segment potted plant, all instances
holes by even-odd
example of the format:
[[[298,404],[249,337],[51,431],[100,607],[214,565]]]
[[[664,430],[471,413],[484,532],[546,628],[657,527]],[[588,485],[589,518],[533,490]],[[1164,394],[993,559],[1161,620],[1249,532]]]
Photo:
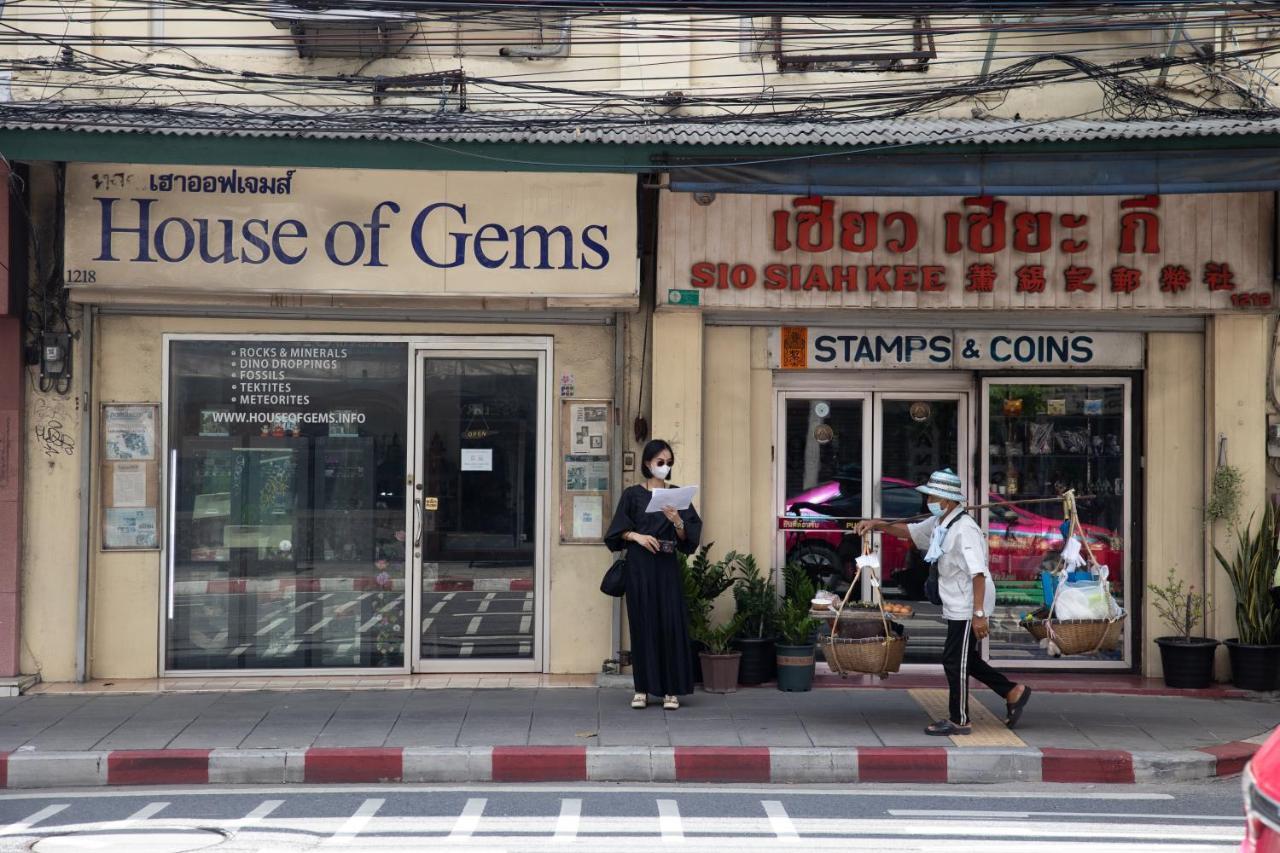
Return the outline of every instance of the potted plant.
[[[696,637],[706,648],[699,655],[703,677],[703,688],[706,692],[723,694],[736,691],[742,653],[732,648],[734,638],[740,628],[740,621],[736,618],[716,628],[704,624]]]
[[[710,627],[711,615],[716,599],[733,585],[732,567],[737,558],[736,552],[729,552],[721,561],[711,562],[708,555],[713,543],[709,543],[699,548],[692,558],[682,553],[678,554],[684,595],[689,615],[690,635],[693,639],[692,648],[694,682],[702,681],[699,653],[706,648],[701,638]]]
[[[786,595],[779,615],[778,626],[779,641],[776,647],[777,685],[779,690],[800,692],[811,691],[815,670],[815,636],[820,623],[810,615],[811,601],[815,592],[813,584],[802,567],[792,564],[784,568]]]
[[[1270,593],[1273,573],[1280,558],[1277,536],[1280,512],[1274,504],[1268,504],[1263,513],[1257,531],[1253,531],[1253,515],[1243,527],[1232,527],[1236,540],[1233,555],[1229,558],[1215,547],[1214,554],[1217,561],[1230,578],[1236,597],[1236,621],[1238,636],[1225,641],[1231,659],[1232,683],[1239,688],[1261,691],[1275,690],[1280,684],[1280,611]]]
[[[1164,585],[1148,584],[1148,590],[1153,594],[1156,612],[1176,635],[1157,637],[1154,642],[1159,646],[1166,687],[1198,689],[1209,687],[1213,680],[1213,663],[1218,641],[1204,636],[1192,636],[1192,632],[1203,623],[1205,614],[1212,604],[1210,596],[1195,593],[1194,585],[1187,589],[1171,567]]]
[[[778,600],[775,586],[761,571],[753,556],[748,554],[737,557],[733,593],[735,604],[735,617],[739,624],[739,634],[733,646],[743,653],[738,680],[745,685],[756,685],[772,680],[776,673],[776,652],[775,645],[778,611]]]

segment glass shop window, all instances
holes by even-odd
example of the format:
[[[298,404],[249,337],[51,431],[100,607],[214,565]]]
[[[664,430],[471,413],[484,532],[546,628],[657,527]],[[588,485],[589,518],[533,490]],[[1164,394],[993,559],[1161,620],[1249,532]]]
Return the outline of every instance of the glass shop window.
[[[407,344],[341,340],[242,339],[170,341],[168,436],[171,521],[166,663],[167,670],[297,669],[402,665],[405,633]]]
[[[1000,380],[988,380],[986,440],[988,481],[990,565],[997,589],[997,605],[989,650],[992,659],[1025,660],[1047,659],[1047,651],[1017,623],[1023,614],[1043,606],[1047,595],[1045,573],[1057,567],[1063,543],[1063,507],[1057,497],[1071,489],[1080,497],[1077,507],[1087,547],[1098,564],[1107,567],[1115,599],[1124,606],[1128,565],[1125,534],[1128,512],[1130,450],[1126,441],[1129,412],[1129,385],[1117,383],[1076,384],[1056,381],[1002,384]],[[1120,660],[1121,649],[1099,652],[1097,660]]]

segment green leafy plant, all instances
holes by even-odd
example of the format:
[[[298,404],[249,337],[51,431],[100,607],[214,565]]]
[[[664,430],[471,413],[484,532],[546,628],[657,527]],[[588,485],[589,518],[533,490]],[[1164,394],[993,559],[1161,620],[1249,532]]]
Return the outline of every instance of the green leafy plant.
[[[717,655],[733,654],[732,641],[738,636],[741,625],[741,621],[736,616],[718,627],[705,626],[695,633],[695,638],[704,644],[708,654]]]
[[[734,552],[729,552],[720,561],[712,562],[708,556],[713,543],[709,543],[699,548],[692,558],[682,553],[678,554],[681,572],[683,592],[689,613],[691,634],[698,640],[700,632],[710,627],[710,618],[716,599],[733,585],[733,567],[739,556]]]
[[[1225,521],[1234,527],[1239,515],[1239,508],[1243,490],[1243,475],[1238,468],[1228,465],[1220,465],[1215,470],[1208,499],[1205,508],[1205,516],[1208,522]]]
[[[1268,503],[1255,533],[1253,529],[1254,515],[1244,527],[1235,529],[1236,542],[1233,555],[1228,559],[1215,545],[1213,550],[1216,559],[1231,581],[1236,597],[1236,620],[1239,643],[1251,645],[1265,645],[1280,642],[1280,610],[1270,593],[1273,573],[1280,558],[1280,546],[1276,543],[1280,513],[1274,504]]]
[[[811,601],[815,593],[814,585],[802,567],[790,563],[783,570],[786,594],[778,616],[778,634],[783,643],[789,645],[807,645],[813,641],[813,637],[820,623],[810,615]]]
[[[765,638],[776,636],[779,609],[776,589],[767,576],[763,575],[753,555],[738,555],[736,561],[736,576],[734,580],[733,591],[736,618],[740,621],[741,638]]]
[[[1186,587],[1181,579],[1176,576],[1175,568],[1170,567],[1166,582],[1162,585],[1151,583],[1146,586],[1154,598],[1154,606],[1161,619],[1185,642],[1190,642],[1193,630],[1203,622],[1206,611],[1212,607],[1212,596],[1205,594],[1196,594],[1194,585]]]

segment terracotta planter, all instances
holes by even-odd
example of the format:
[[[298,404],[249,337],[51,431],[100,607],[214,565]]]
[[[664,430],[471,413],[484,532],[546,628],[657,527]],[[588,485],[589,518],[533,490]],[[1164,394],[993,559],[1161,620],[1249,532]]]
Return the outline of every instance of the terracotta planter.
[[[704,691],[711,693],[725,693],[736,692],[741,655],[740,651],[722,655],[717,655],[702,651],[699,655],[701,663]]]
[[[1154,640],[1160,649],[1165,685],[1174,688],[1201,689],[1209,687],[1213,680],[1214,656],[1219,641],[1196,636],[1185,642],[1181,637],[1161,637]]]

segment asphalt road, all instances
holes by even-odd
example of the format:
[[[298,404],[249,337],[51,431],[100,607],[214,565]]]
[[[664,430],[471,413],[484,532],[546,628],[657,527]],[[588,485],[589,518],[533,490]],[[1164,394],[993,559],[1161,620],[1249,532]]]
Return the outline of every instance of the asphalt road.
[[[153,853],[204,849],[214,851],[404,850],[569,851],[719,850],[730,844],[735,851],[793,849],[983,851],[1193,851],[1238,849],[1242,831],[1238,778],[1168,786],[856,786],[851,788],[723,785],[711,786],[529,785],[424,786],[390,785],[260,788],[110,789],[0,794],[0,850]]]

